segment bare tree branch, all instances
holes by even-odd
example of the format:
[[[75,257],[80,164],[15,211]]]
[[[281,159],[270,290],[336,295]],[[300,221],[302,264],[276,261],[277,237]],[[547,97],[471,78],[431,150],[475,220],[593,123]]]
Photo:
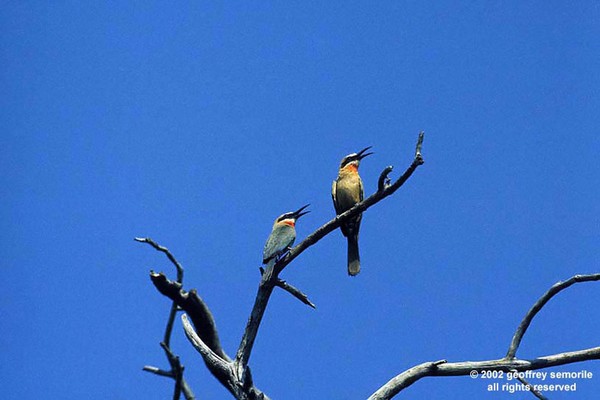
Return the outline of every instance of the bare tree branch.
[[[510,359],[503,358],[501,359],[481,361],[471,361],[451,363],[442,363],[438,365],[435,363],[424,363],[405,371],[393,378],[369,397],[368,400],[388,400],[392,398],[404,389],[423,377],[432,376],[461,376],[470,375],[475,371],[478,373],[482,371],[523,371],[543,369],[568,364],[585,361],[600,359],[600,347],[596,347],[583,350],[561,353],[537,358],[532,360]]]
[[[158,251],[163,252],[173,264],[176,268],[177,272],[177,281],[182,283],[183,279],[183,268],[179,262],[175,258],[165,246],[161,246],[150,238],[143,238],[137,237],[134,240],[142,243],[146,243],[150,245]]]
[[[225,353],[222,348],[213,316],[205,302],[198,296],[196,291],[185,292],[181,287],[181,284],[167,279],[163,273],[150,272],[150,276],[153,283],[159,292],[170,299],[184,311],[185,311],[193,323],[200,340],[214,353],[224,360],[230,361],[230,358]],[[223,375],[221,370],[217,368],[203,357],[206,365],[209,370],[226,388],[230,377]]]
[[[170,371],[166,371],[154,366],[144,366],[142,370],[152,373],[156,375],[170,378],[175,380],[176,382],[173,398],[178,400],[182,391],[186,399],[195,399],[193,393],[186,382],[183,378],[177,378],[177,375],[182,375],[184,369],[179,360],[179,357],[175,356],[170,350],[170,348],[161,343],[161,345],[167,354],[167,358],[173,358],[173,363],[176,367]],[[177,382],[181,382],[178,386]]]
[[[388,166],[382,171],[378,180],[378,191],[382,191],[383,190],[390,185],[391,181],[391,180],[388,175],[393,170],[393,166],[389,165],[391,166]]]
[[[277,286],[286,291],[295,297],[303,303],[309,306],[314,309],[317,307],[308,299],[308,296],[301,291],[284,280],[278,278],[275,282],[275,286]],[[262,276],[265,271],[263,267],[259,268]]]
[[[163,349],[171,367],[170,375],[175,381],[173,400],[179,400],[182,390],[186,400],[192,400],[196,398],[191,389],[183,377],[183,367],[178,356],[173,353],[170,348],[170,341],[175,318],[177,311],[177,305],[173,300],[170,310],[162,342],[160,344]],[[149,238],[136,238],[133,240],[143,243],[147,243],[158,251],[163,252],[176,268],[177,272],[177,281],[180,286],[182,284],[184,271],[181,265],[166,247],[161,246]],[[150,372],[157,373],[156,371],[151,371],[144,367],[143,370]]]
[[[427,376],[431,376],[438,366],[446,362],[446,360],[440,360],[435,362],[426,362],[413,367],[393,378],[389,381],[372,395],[370,396],[368,400],[377,400],[390,399],[402,390],[422,378]]]
[[[245,372],[259,327],[274,287],[274,282],[278,277],[276,272],[267,278],[267,274],[264,274],[261,279],[255,301],[236,355],[235,361],[235,370],[238,377],[241,381],[245,379]]]
[[[164,351],[167,357],[172,368],[172,374],[175,381],[175,385],[174,389],[173,400],[178,400],[181,395],[182,390],[186,399],[195,397],[194,396],[186,381],[183,378],[183,372],[184,368],[181,363],[179,357],[174,354],[171,350],[168,344],[161,342],[160,344]]]
[[[148,372],[161,376],[170,378],[174,378],[174,375],[172,371],[166,371],[154,366],[144,366],[143,369],[144,371]]]
[[[171,281],[162,273],[156,273],[151,270],[150,277],[153,283],[159,292],[170,299],[180,308],[188,314],[194,325],[198,334],[204,343],[215,353],[225,360],[229,360],[221,345],[215,321],[210,309],[194,289],[186,292],[182,289],[182,285],[178,282]]]
[[[260,399],[268,400],[269,398],[252,383],[250,368],[247,368],[245,382],[234,375],[234,368],[230,358],[222,348],[213,316],[205,302],[201,299],[196,290],[184,291],[179,283],[170,280],[162,273],[150,272],[151,279],[158,291],[176,303],[181,309],[187,313],[182,316],[182,321],[185,316],[184,330],[191,343],[200,353],[207,367],[216,379],[237,398]],[[215,362],[214,355],[228,366],[224,371],[221,363]],[[194,327],[194,335],[189,334],[190,325],[188,316]]]
[[[524,360],[515,358],[515,353],[526,330],[533,318],[554,295],[576,283],[600,280],[600,274],[591,274],[589,275],[576,275],[566,281],[556,283],[538,300],[525,316],[513,338],[508,354],[501,359],[482,361],[472,361],[449,363],[443,361],[423,363],[407,370],[393,378],[370,396],[368,400],[389,400],[401,391],[423,377],[430,376],[449,376],[468,375],[475,376],[482,371],[523,371],[541,369],[567,364],[600,359],[600,347],[596,347],[577,351],[567,352],[541,357],[531,360]],[[531,392],[539,398],[543,398],[542,394],[536,391]]]
[[[308,296],[295,287],[291,285],[284,280],[278,278],[275,285],[283,289],[291,294],[298,299],[303,303],[309,306],[314,309],[316,308],[315,304],[309,300]]]
[[[535,316],[550,299],[561,291],[571,286],[576,283],[595,281],[600,280],[600,273],[596,274],[582,275],[576,275],[565,281],[554,284],[531,308],[527,313],[517,329],[509,347],[506,358],[514,358],[517,350],[526,331]]]
[[[204,360],[212,365],[211,371],[215,371],[224,377],[224,379],[228,379],[230,375],[229,370],[229,363],[211,350],[202,340],[198,335],[190,323],[187,315],[183,314],[181,318],[186,336],[197,351],[200,352]]]
[[[517,380],[527,387],[530,392],[537,398],[541,400],[548,400],[542,393],[535,389],[536,388],[532,385],[522,377],[518,375],[515,376],[517,376]],[[510,372],[516,373],[519,371],[513,370]]]
[[[422,130],[419,134],[418,139],[415,150],[415,159],[422,159],[422,147],[424,139],[424,133]]]

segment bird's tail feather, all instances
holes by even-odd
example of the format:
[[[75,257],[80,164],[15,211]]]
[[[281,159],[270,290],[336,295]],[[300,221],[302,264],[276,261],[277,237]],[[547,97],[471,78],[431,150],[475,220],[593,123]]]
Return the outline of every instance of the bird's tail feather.
[[[348,235],[347,239],[348,243],[348,273],[351,277],[357,275],[360,271],[360,259],[358,245],[358,235],[353,232]]]

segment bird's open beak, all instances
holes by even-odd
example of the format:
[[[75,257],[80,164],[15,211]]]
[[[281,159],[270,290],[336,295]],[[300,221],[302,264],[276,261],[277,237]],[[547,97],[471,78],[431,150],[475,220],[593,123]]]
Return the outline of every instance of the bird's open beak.
[[[357,153],[357,157],[360,161],[361,160],[366,157],[374,153],[372,152],[364,153],[368,150],[372,148],[372,146],[370,146],[361,150],[361,151]]]
[[[306,214],[310,212],[311,211],[302,211],[306,208],[311,204],[306,204],[308,205],[305,205],[296,211],[294,212],[295,218],[296,219],[297,219]]]

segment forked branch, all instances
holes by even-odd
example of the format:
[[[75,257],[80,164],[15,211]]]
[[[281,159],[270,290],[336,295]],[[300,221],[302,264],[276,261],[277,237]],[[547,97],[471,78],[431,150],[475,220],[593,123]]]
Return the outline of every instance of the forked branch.
[[[368,400],[388,400],[394,397],[401,391],[423,377],[432,376],[448,376],[471,375],[484,371],[523,371],[541,369],[585,361],[600,359],[600,347],[562,353],[541,357],[531,360],[515,359],[516,351],[527,328],[535,316],[553,296],[576,283],[600,280],[600,274],[591,274],[589,275],[576,275],[566,281],[556,283],[538,300],[525,316],[514,336],[507,355],[503,358],[494,360],[448,363],[443,361],[424,363],[409,369],[394,377],[370,396]],[[537,398],[544,395],[537,390],[530,390]]]
[[[411,368],[394,377],[369,397],[368,400],[387,400],[391,399],[404,389],[424,377],[433,376],[466,376],[483,371],[502,371],[506,372],[511,370],[522,371],[542,369],[579,362],[600,359],[600,347],[596,347],[578,351],[561,353],[537,358],[532,360],[510,359],[503,358],[494,360],[449,363],[441,361],[424,363]]]
[[[171,371],[165,371],[153,366],[145,366],[142,370],[159,375],[174,378],[175,384],[173,399],[178,400],[182,392],[187,400],[194,400],[195,396],[183,376],[183,372],[184,368],[181,363],[179,357],[174,354],[170,348],[170,342],[174,321],[177,311],[177,304],[172,302],[162,342],[160,344],[164,351],[171,368]],[[161,246],[149,238],[136,238],[133,240],[143,243],[147,243],[158,251],[163,252],[176,268],[177,272],[177,282],[181,287],[184,271],[181,265],[166,247]]]
[[[515,357],[517,350],[526,331],[533,319],[549,300],[561,291],[577,283],[595,281],[600,280],[600,273],[596,274],[582,275],[576,275],[565,281],[558,282],[551,287],[531,308],[527,313],[520,324],[515,333],[512,340],[505,358],[511,359]]]
[[[259,399],[268,400],[269,398],[253,385],[249,367],[246,376],[246,381],[243,382],[235,376],[232,360],[222,348],[214,319],[210,310],[207,305],[194,289],[188,292],[184,291],[179,283],[168,279],[163,273],[150,272],[151,279],[158,291],[178,305],[186,314],[182,315],[182,321],[185,333],[189,341],[199,353],[208,369],[218,381],[238,399]]]

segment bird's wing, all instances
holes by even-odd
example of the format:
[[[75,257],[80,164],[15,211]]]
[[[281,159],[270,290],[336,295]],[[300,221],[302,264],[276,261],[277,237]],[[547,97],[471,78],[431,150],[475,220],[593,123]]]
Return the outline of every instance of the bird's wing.
[[[275,239],[273,234],[271,234],[265,244],[263,251],[263,263],[266,263],[265,264],[274,256],[276,252],[276,248]]]
[[[337,215],[338,215],[341,213],[338,207],[337,200],[336,191],[337,193],[337,182],[335,179],[332,183],[332,194],[331,192],[334,207]]]
[[[359,202],[362,202],[364,198],[364,191],[363,187],[362,178],[361,180],[359,176],[358,182],[359,190]]]
[[[359,176],[358,178],[359,194],[359,202],[362,202],[364,198],[364,193],[362,179],[361,180]],[[358,214],[355,220],[355,228],[357,233],[356,233],[358,236],[358,232],[362,218],[362,213]]]
[[[292,246],[296,238],[295,229],[291,227],[286,226],[280,227],[272,232],[265,245],[263,252],[263,263],[267,263],[272,258],[284,253],[288,247]]]

